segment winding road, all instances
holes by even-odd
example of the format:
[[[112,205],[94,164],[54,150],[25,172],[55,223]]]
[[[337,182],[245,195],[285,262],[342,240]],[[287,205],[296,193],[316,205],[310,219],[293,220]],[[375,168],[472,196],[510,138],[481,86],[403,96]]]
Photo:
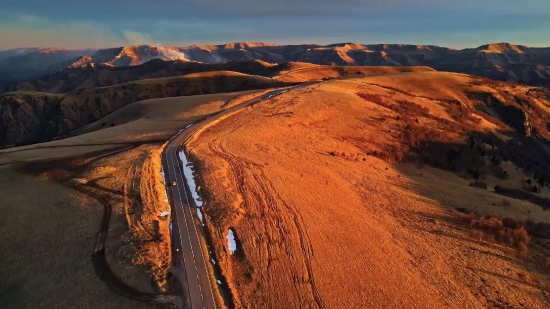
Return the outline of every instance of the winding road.
[[[172,237],[173,251],[175,258],[175,269],[183,270],[176,273],[180,288],[179,292],[184,306],[195,309],[216,309],[216,302],[214,298],[213,286],[208,272],[207,262],[208,258],[204,256],[199,236],[201,234],[195,222],[191,208],[196,206],[184,176],[182,163],[177,153],[183,150],[182,144],[202,127],[218,119],[239,109],[271,98],[282,93],[311,85],[316,82],[309,82],[288,88],[272,91],[219,113],[181,131],[170,140],[162,154],[162,164],[168,186],[167,191],[172,211]],[[176,182],[177,186],[171,186],[172,182]]]

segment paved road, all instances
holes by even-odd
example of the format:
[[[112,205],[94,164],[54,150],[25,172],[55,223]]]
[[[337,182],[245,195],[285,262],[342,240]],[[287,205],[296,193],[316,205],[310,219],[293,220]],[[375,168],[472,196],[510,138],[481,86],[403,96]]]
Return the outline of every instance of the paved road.
[[[215,309],[216,305],[213,294],[213,286],[208,273],[207,258],[204,257],[199,238],[200,233],[193,218],[191,207],[196,207],[183,174],[183,166],[178,154],[183,143],[203,126],[240,108],[265,100],[282,93],[315,84],[311,82],[284,89],[273,91],[217,114],[199,123],[184,129],[174,136],[165,148],[162,155],[162,162],[167,184],[171,185],[175,181],[177,186],[169,186],[167,190],[171,204],[172,214],[172,235],[173,251],[176,255],[175,267],[184,270],[183,274],[177,275],[180,285],[180,294],[189,307],[195,309]]]

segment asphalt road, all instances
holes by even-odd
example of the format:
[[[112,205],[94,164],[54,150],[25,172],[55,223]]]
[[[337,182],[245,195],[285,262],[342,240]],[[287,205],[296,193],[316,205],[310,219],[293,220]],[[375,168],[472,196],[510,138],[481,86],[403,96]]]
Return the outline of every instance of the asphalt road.
[[[193,217],[190,207],[196,207],[183,174],[183,167],[178,152],[182,150],[182,144],[198,130],[203,126],[238,109],[260,102],[282,93],[315,84],[315,81],[284,89],[272,91],[219,113],[181,131],[173,137],[165,148],[162,155],[162,162],[166,180],[168,187],[167,191],[171,205],[172,213],[172,235],[173,251],[176,255],[175,268],[183,270],[180,275],[176,275],[180,284],[180,296],[189,307],[195,309],[213,309],[217,307],[214,298],[213,285],[208,274],[207,258],[204,257],[199,238],[200,233]],[[171,185],[175,180],[176,186]]]

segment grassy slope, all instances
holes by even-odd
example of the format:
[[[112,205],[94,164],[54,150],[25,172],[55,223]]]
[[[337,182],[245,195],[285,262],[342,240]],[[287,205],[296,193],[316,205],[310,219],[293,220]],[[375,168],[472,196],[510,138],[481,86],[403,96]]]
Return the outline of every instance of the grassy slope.
[[[235,75],[222,72],[211,76],[175,77],[143,80],[133,83],[102,88],[82,90],[64,95],[30,92],[14,92],[0,95],[0,114],[3,120],[0,124],[0,145],[49,141],[53,138],[59,136],[66,137],[69,132],[91,123],[133,102],[148,99],[218,93],[225,93],[284,86],[284,82],[274,81],[267,78],[241,74]]]
[[[517,259],[513,248],[469,238],[467,226],[455,223],[456,207],[471,208],[484,215],[496,213],[550,222],[550,216],[539,207],[528,202],[505,198],[491,191],[468,187],[471,179],[430,167],[418,168],[410,164],[391,164],[366,153],[392,154],[403,150],[403,143],[398,134],[404,132],[395,112],[358,96],[357,92],[377,94],[391,101],[408,100],[429,109],[431,117],[421,117],[418,126],[435,129],[444,124],[459,128],[459,122],[481,132],[510,129],[489,117],[480,121],[463,119],[458,122],[447,112],[448,100],[459,100],[472,108],[478,102],[468,99],[465,92],[474,90],[524,94],[529,88],[514,85],[505,90],[496,84],[484,83],[463,75],[446,73],[412,73],[358,78],[327,82],[283,95],[250,108],[211,127],[187,145],[199,163],[202,186],[207,189],[205,210],[207,225],[213,236],[216,256],[231,289],[237,307],[305,307],[350,308],[354,307],[393,308],[427,307],[434,308],[483,308],[499,304],[507,306],[541,308],[549,305],[545,295],[549,273],[535,266],[531,257],[526,260]],[[235,229],[242,250],[233,256],[229,254],[225,239],[228,227]],[[448,142],[460,141],[460,130],[444,129]],[[522,179],[515,175],[499,184],[521,183]],[[501,200],[507,200],[512,205],[502,208]],[[531,254],[543,249],[535,245]],[[484,115],[469,109],[477,118]],[[548,189],[544,188],[541,195],[548,197]]]
[[[280,72],[275,78],[282,81],[293,82],[303,82],[307,81],[320,80],[323,78],[339,78],[351,75],[363,75],[384,74],[388,74],[400,72],[416,72],[435,71],[428,67],[383,66],[344,66],[340,67],[336,66],[321,66],[291,65],[291,70]]]
[[[146,143],[153,143],[166,141],[182,128],[213,113],[221,110],[226,102],[232,102],[242,95],[244,99],[254,96],[255,91],[242,92],[157,99],[141,101],[131,104],[118,111],[83,128],[80,135],[61,140],[7,149],[0,151],[0,164],[21,163],[49,160],[65,159],[92,154],[96,152],[107,152]],[[116,125],[111,127],[111,122]]]
[[[158,213],[167,210],[160,175],[160,144],[149,144],[157,140],[166,140],[186,125],[221,109],[226,103],[237,104],[254,96],[254,90],[250,92],[161,99],[139,102],[125,107],[139,106],[140,114],[134,114],[138,119],[124,120],[125,112],[109,115],[120,125],[104,128],[99,124],[88,128],[90,133],[58,141],[0,151],[0,189],[2,218],[0,218],[0,266],[0,288],[1,292],[0,308],[72,308],[76,307],[97,308],[157,308],[149,304],[137,303],[114,294],[96,277],[90,258],[103,212],[102,205],[63,184],[65,179],[76,177],[93,181],[111,191],[92,189],[106,196],[113,204],[114,210],[107,245],[107,255],[115,273],[129,284],[143,291],[171,288],[166,276],[170,258],[167,233],[169,221],[160,221],[159,232],[164,235],[162,241],[149,241],[150,234],[143,231],[154,231],[154,220],[159,220]],[[145,144],[138,148],[103,157],[120,147],[124,147],[134,143]],[[134,220],[134,207],[140,203],[144,208],[137,225]],[[23,169],[19,167],[29,163],[33,164]],[[123,197],[116,192],[124,192]]]
[[[77,192],[43,175],[28,174],[9,166],[1,166],[0,171],[0,196],[2,196],[0,225],[2,249],[0,253],[0,287],[1,292],[0,307],[5,308],[73,308],[77,307],[96,308],[151,308],[150,305],[138,303],[121,297],[113,293],[96,277],[90,258],[103,210],[101,206],[93,200],[78,194]],[[123,228],[123,222],[114,220],[113,229]]]

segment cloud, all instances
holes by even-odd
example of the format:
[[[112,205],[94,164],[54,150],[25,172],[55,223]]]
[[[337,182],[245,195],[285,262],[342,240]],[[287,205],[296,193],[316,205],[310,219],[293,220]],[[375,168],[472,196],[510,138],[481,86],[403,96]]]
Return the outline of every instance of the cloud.
[[[37,17],[30,15],[18,15],[12,16],[8,19],[0,22],[0,49],[6,49],[22,47],[51,47],[82,48],[95,47],[99,48],[114,47],[129,45],[149,44],[154,41],[149,34],[131,30],[115,31],[101,23],[83,20],[76,20],[57,22],[50,19]]]
[[[128,30],[124,30],[123,33],[124,36],[126,41],[129,45],[141,45],[152,44],[153,40],[150,35],[141,33],[139,32]]]

